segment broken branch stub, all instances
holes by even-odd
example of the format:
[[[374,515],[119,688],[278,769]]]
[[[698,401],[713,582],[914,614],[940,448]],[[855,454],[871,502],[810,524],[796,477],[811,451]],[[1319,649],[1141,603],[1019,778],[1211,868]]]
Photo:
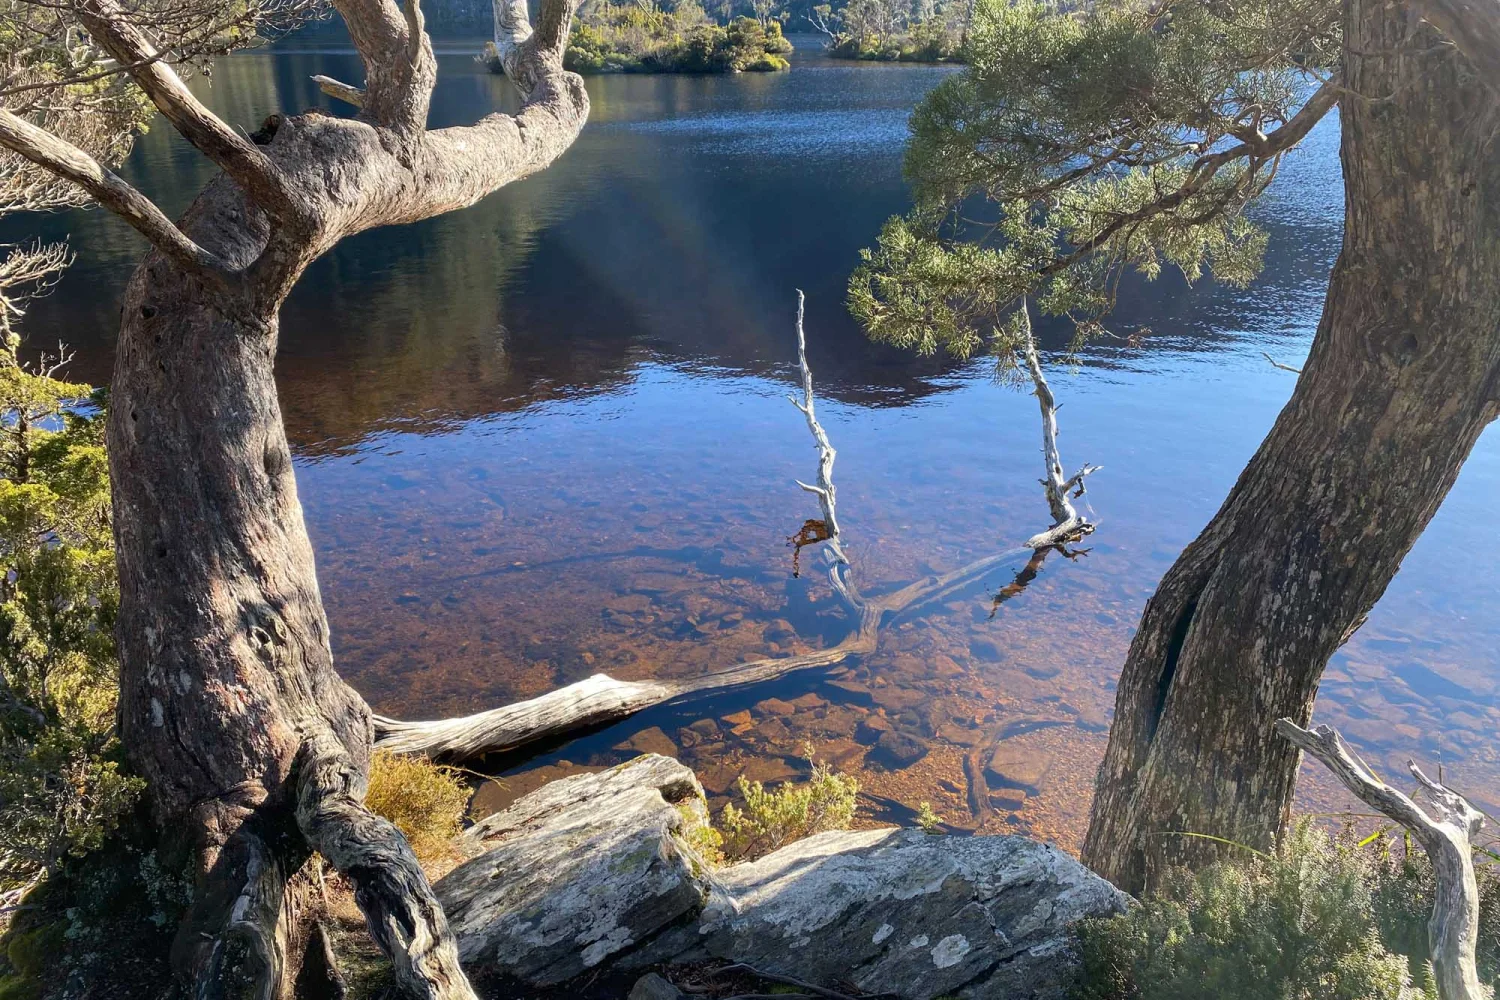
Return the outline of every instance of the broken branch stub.
[[[1433,867],[1437,885],[1433,915],[1429,923],[1429,946],[1435,979],[1441,1000],[1493,1000],[1490,993],[1480,982],[1475,958],[1479,921],[1479,894],[1473,860],[1473,841],[1483,827],[1484,816],[1455,791],[1429,778],[1414,762],[1408,762],[1409,769],[1425,791],[1431,813],[1402,792],[1379,779],[1333,727],[1321,726],[1309,732],[1285,717],[1274,724],[1277,732],[1304,752],[1320,760],[1357,798],[1409,830],[1426,852]]]

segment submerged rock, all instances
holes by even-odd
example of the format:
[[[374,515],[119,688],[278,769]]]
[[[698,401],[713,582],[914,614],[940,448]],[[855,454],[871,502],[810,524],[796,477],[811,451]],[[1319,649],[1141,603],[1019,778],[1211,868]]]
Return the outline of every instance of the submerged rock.
[[[882,732],[869,758],[889,769],[905,769],[923,758],[928,752],[926,746],[912,736],[892,729]]]
[[[1071,971],[1069,926],[1082,917],[1121,912],[1128,898],[1060,850],[1017,836],[949,837],[895,829],[821,833],[756,860],[706,873],[682,838],[707,819],[702,789],[691,771],[669,758],[646,756],[601,773],[564,778],[526,796],[469,831],[468,840],[490,850],[447,875],[436,886],[469,970],[541,987],[554,985],[602,965],[641,970],[664,963],[739,962],[804,981],[920,1000],[952,995],[970,1000],[1037,1000],[1059,996]]]

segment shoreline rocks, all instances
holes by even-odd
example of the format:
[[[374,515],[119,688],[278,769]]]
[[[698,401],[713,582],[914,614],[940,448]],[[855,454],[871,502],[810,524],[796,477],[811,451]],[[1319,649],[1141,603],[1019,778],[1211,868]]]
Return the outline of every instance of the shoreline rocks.
[[[1085,917],[1123,912],[1129,898],[1058,849],[1017,836],[932,836],[916,830],[888,829],[826,832],[793,843],[759,859],[709,871],[692,849],[694,827],[708,822],[702,787],[690,770],[670,758],[647,755],[602,773],[571,776],[531,793],[469,831],[466,841],[485,852],[451,872],[435,886],[470,970],[543,988],[605,965],[624,970],[679,963],[736,962],[814,983],[841,984],[916,1000],[955,996],[970,1000],[1038,1000],[1060,996],[1070,972],[1071,923]]]

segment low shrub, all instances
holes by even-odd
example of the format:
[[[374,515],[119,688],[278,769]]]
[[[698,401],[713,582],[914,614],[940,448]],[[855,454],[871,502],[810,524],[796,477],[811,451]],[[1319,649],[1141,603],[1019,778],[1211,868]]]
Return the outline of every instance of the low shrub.
[[[114,729],[118,669],[113,634],[118,600],[103,433],[103,393],[57,377],[57,358],[29,367],[19,359],[20,337],[8,331],[0,345],[0,902],[16,896],[71,858],[97,848],[135,804],[144,783],[125,771]]]
[[[407,839],[419,859],[425,863],[450,857],[454,851],[454,839],[460,829],[471,791],[457,770],[434,764],[423,757],[398,755],[376,750],[371,761],[366,805],[373,811],[393,823]]]
[[[1333,837],[1304,821],[1295,826],[1275,854],[1224,861],[1195,873],[1171,872],[1160,887],[1123,916],[1083,921],[1077,929],[1082,967],[1073,1000],[1414,1000],[1436,996],[1427,965],[1426,923],[1431,911],[1432,872],[1420,850],[1395,851],[1388,841],[1356,842],[1351,836]],[[1485,925],[1489,930],[1480,972],[1492,984],[1500,974],[1495,953],[1500,947],[1500,881],[1490,867],[1483,871]]]
[[[770,790],[741,776],[737,785],[745,804],[742,810],[730,802],[722,811],[719,824],[722,840],[722,854],[729,860],[745,860],[757,858],[793,841],[824,831],[849,829],[855,815],[859,785],[855,778],[835,771],[809,754],[811,774],[806,782],[786,782]]]

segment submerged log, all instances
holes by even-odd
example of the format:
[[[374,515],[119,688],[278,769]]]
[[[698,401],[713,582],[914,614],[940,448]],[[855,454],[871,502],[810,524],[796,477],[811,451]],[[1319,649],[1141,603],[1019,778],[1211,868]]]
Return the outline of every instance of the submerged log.
[[[627,717],[654,706],[681,699],[726,691],[783,677],[796,672],[835,666],[852,656],[867,654],[875,650],[880,629],[890,618],[947,595],[1028,550],[1023,547],[992,555],[940,576],[929,577],[883,597],[860,599],[857,628],[835,646],[785,658],[765,658],[727,667],[689,680],[623,681],[601,673],[539,697],[469,716],[429,721],[404,721],[375,715],[376,747],[392,752],[458,760],[519,747]]]
[[[796,325],[801,396],[787,397],[803,416],[819,457],[816,484],[797,482],[798,487],[817,497],[823,518],[804,525],[804,530],[823,529],[802,543],[823,542],[828,582],[855,622],[851,632],[835,646],[790,657],[761,659],[728,667],[688,680],[621,681],[600,673],[543,696],[469,716],[429,721],[404,721],[375,715],[376,747],[393,752],[459,760],[509,750],[625,718],[650,707],[685,698],[714,694],[775,679],[801,671],[832,667],[855,655],[869,654],[876,648],[880,630],[892,617],[949,594],[1016,556],[1026,555],[1032,577],[1045,552],[1055,548],[1071,556],[1062,545],[1094,531],[1094,525],[1076,510],[1071,501],[1084,494],[1084,478],[1100,467],[1087,465],[1065,480],[1057,447],[1056,402],[1042,372],[1028,314],[1023,306],[1020,351],[1040,405],[1047,476],[1042,481],[1054,524],[1019,547],[980,559],[942,575],[927,577],[880,598],[865,598],[854,581],[852,564],[843,548],[832,473],[837,452],[816,415],[812,373],[807,361],[803,294],[799,289]]]

